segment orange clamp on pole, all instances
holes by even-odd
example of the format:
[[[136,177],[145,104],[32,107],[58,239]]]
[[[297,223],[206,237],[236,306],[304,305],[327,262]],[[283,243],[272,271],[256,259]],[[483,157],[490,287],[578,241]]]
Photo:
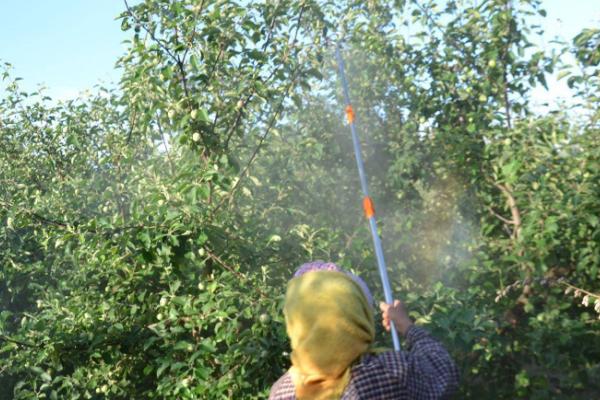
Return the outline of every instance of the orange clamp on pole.
[[[347,105],[345,109],[346,117],[348,124],[353,124],[355,117],[355,115],[352,107],[349,103],[349,105]]]
[[[369,196],[365,196],[363,199],[363,208],[365,215],[366,218],[368,219],[374,216],[375,212],[374,205],[372,200]]]

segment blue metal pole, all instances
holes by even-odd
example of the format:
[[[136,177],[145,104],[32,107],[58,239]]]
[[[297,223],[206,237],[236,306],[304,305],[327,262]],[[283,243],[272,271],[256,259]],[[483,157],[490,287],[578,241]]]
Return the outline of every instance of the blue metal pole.
[[[378,232],[372,201],[369,195],[366,175],[361,153],[360,143],[354,120],[355,119],[349,95],[348,84],[346,79],[344,62],[338,45],[336,48],[336,56],[343,88],[347,119],[351,129],[354,151],[359,174],[362,191],[364,196],[363,203],[363,208],[368,219],[373,240],[378,267],[383,287],[386,304],[393,304],[393,296],[387,272],[381,241]],[[400,343],[396,329],[392,321],[391,329],[393,344],[396,351],[400,350]]]

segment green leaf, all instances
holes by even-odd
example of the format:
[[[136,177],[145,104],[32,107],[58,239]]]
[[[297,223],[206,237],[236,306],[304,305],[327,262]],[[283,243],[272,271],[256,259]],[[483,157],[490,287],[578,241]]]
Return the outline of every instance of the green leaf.
[[[530,385],[530,381],[527,373],[525,370],[521,370],[515,377],[515,386],[518,388],[525,388],[529,386]]]
[[[178,350],[191,351],[193,350],[193,345],[190,343],[186,341],[180,341],[174,346],[174,350]]]

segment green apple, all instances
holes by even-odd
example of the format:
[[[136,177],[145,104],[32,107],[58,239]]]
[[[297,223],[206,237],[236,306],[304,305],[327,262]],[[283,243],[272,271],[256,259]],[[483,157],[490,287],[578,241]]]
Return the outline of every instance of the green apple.
[[[271,320],[269,315],[265,313],[264,313],[259,316],[259,321],[263,324],[268,324],[270,321]]]

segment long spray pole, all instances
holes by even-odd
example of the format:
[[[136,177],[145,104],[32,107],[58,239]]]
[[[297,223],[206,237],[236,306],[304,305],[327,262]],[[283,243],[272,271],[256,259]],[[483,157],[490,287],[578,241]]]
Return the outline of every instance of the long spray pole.
[[[378,232],[373,202],[369,195],[366,175],[362,158],[360,144],[355,124],[355,115],[350,100],[347,80],[346,79],[344,62],[341,53],[339,43],[336,49],[336,55],[340,76],[342,82],[345,104],[345,112],[347,121],[351,129],[354,149],[363,195],[363,208],[367,219],[368,219],[373,240],[378,267],[383,287],[386,303],[393,304],[393,297],[390,285],[381,242]],[[395,326],[392,321],[391,329],[393,344],[396,351],[400,351],[400,344]]]

